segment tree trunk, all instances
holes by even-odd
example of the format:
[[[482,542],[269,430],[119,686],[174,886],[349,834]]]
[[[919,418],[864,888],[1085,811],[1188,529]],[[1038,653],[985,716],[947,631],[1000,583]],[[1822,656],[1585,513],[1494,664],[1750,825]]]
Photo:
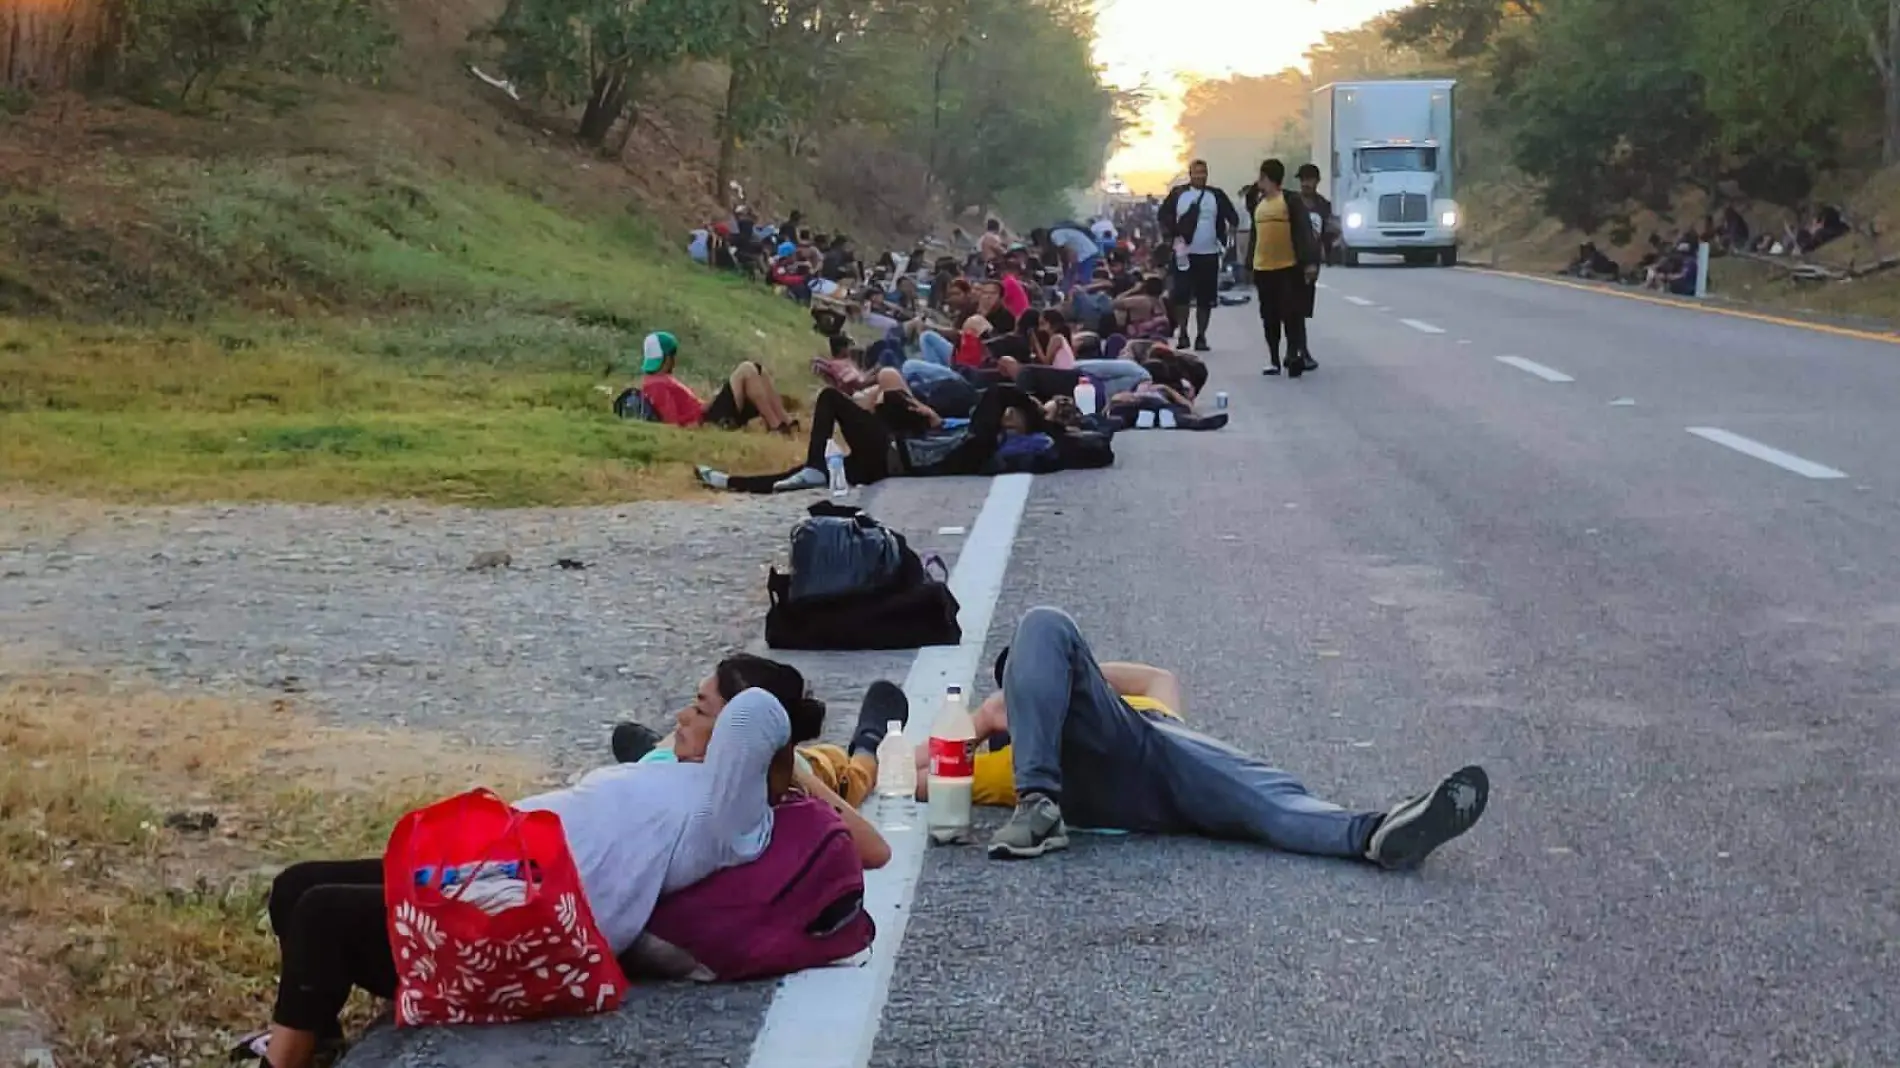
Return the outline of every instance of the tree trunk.
[[[612,158],[619,160],[624,159],[631,138],[640,122],[640,113],[637,106],[626,110],[625,122],[621,134],[611,151]]]
[[[120,32],[114,18],[123,14],[118,7],[101,0],[43,0],[37,3],[0,5],[0,87],[19,89],[57,89],[88,84],[111,57],[103,54]]]
[[[743,72],[743,61],[735,60],[731,68],[725,100],[718,126],[718,154],[712,192],[724,204],[728,198],[727,188],[734,170],[738,142],[737,109],[742,97],[744,77]]]
[[[932,123],[928,147],[926,166],[922,195],[923,203],[927,207],[935,184],[942,114],[942,99],[946,69],[955,45],[951,42],[946,44],[935,66],[933,76]]]
[[[603,145],[606,137],[625,109],[627,100],[627,72],[624,65],[614,65],[604,71],[595,81],[591,95],[579,125],[577,136],[582,143],[597,148]]]

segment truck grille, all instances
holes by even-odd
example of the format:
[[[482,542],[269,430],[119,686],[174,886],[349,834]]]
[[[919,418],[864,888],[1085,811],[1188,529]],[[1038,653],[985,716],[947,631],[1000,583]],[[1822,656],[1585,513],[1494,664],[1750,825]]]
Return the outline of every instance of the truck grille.
[[[1428,199],[1422,194],[1383,194],[1378,201],[1378,221],[1382,223],[1425,223],[1428,219]]]

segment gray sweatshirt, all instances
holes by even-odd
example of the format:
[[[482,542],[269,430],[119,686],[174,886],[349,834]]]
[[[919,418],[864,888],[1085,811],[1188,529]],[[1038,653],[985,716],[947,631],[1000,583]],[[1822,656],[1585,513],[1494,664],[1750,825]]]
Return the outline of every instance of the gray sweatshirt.
[[[767,773],[773,755],[789,743],[790,723],[784,707],[768,692],[752,688],[734,697],[717,718],[703,763],[628,764],[596,769],[571,787],[517,801],[518,809],[551,811],[560,816],[591,911],[615,953],[629,948],[643,929],[661,895],[689,886],[720,870],[754,860],[766,849],[772,830],[772,811],[768,800]]]

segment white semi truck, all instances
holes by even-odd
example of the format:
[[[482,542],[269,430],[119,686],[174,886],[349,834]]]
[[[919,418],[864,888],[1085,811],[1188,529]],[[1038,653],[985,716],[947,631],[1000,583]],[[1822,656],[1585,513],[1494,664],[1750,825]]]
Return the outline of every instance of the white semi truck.
[[[1331,83],[1314,91],[1312,98],[1313,160],[1323,169],[1321,191],[1332,202],[1340,229],[1337,255],[1345,265],[1356,266],[1362,254],[1403,256],[1410,262],[1435,262],[1446,267],[1457,264],[1461,212],[1454,197],[1453,80],[1388,80]]]

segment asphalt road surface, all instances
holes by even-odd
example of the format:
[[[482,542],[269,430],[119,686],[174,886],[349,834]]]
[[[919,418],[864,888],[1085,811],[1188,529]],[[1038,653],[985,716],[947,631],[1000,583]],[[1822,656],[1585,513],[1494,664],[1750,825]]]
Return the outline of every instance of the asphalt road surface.
[[[1254,308],[1225,309],[1216,321],[1212,388],[1230,393],[1233,424],[1221,433],[1132,432],[1117,440],[1118,467],[1033,481],[980,661],[985,667],[1024,608],[1054,603],[1074,612],[1104,658],[1148,659],[1183,676],[1189,722],[1296,771],[1317,794],[1378,809],[1470,761],[1489,768],[1494,788],[1485,822],[1412,875],[1197,840],[1081,837],[1067,853],[1006,865],[967,848],[925,852],[900,950],[858,1007],[877,1024],[869,1063],[886,1068],[1112,1066],[1888,1066],[1900,1064],[1900,850],[1890,821],[1900,808],[1900,562],[1900,345],[1470,271],[1365,268],[1327,272],[1313,335],[1321,370],[1298,381],[1266,377]],[[751,1050],[770,987],[636,1000],[614,1063],[776,1065]],[[880,488],[872,506],[893,522],[932,500],[930,522],[970,522],[986,484],[948,479]],[[852,1005],[841,1005],[836,1048],[853,1044]],[[507,1063],[568,1063],[509,1054]]]
[[[992,632],[991,653],[1024,607],[1055,602],[1075,612],[1103,656],[1152,660],[1180,671],[1193,723],[1290,768],[1335,801],[1379,807],[1469,760],[1488,766],[1495,786],[1487,820],[1412,876],[1195,840],[1085,839],[1065,855],[1010,865],[943,850],[929,854],[872,1063],[893,1068],[929,1065],[1900,1065],[1900,852],[1886,823],[1900,802],[1900,562],[1900,347],[1469,271],[1364,268],[1328,272],[1314,331],[1321,370],[1298,381],[1266,377],[1252,307],[1220,314],[1212,387],[1230,392],[1234,423],[1219,434],[1127,434],[1116,471],[1037,479]],[[1722,430],[1847,476],[1815,479],[1687,431]]]

